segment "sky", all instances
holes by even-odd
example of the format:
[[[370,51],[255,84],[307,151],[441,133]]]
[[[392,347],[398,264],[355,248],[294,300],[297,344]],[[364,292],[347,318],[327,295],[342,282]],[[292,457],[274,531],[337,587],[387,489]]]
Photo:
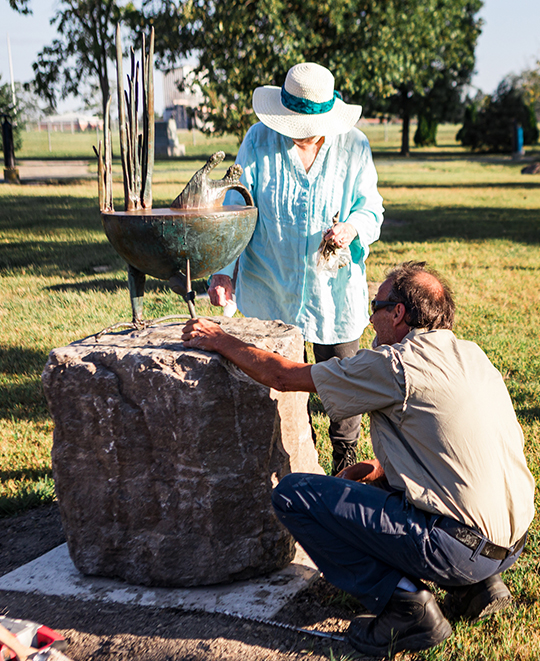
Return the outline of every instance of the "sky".
[[[540,58],[540,0],[484,0],[484,6],[479,15],[484,19],[483,30],[478,42],[476,52],[476,73],[472,80],[472,85],[486,93],[491,93],[506,75],[519,72],[534,65]],[[30,0],[33,11],[33,16],[20,15],[11,9],[7,0],[0,0],[0,83],[11,82],[8,51],[8,34],[11,51],[14,81],[25,82],[33,78],[32,63],[43,46],[51,43],[55,36],[55,28],[48,23],[58,5],[58,0]],[[155,110],[160,113],[163,107],[161,76],[156,74]],[[59,105],[59,111],[77,110],[80,106],[80,100],[68,100]]]

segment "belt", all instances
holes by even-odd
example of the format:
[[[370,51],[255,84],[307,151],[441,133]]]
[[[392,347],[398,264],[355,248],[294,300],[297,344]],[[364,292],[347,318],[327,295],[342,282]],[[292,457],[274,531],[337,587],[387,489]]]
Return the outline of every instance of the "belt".
[[[475,551],[485,539],[485,537],[465,525],[444,516],[435,525],[444,530],[451,536],[472,550]],[[525,544],[527,532],[510,548],[499,546],[487,540],[484,546],[479,554],[492,559],[503,560],[521,550]]]

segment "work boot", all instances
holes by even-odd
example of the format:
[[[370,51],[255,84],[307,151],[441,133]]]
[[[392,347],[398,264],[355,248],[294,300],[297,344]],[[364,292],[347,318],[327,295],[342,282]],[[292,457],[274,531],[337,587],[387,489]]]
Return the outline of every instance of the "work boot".
[[[456,620],[461,618],[475,622],[490,616],[496,612],[505,608],[511,604],[512,600],[511,594],[501,578],[499,573],[482,581],[468,586],[450,588],[444,600],[444,611],[450,619]]]
[[[357,455],[357,441],[350,443],[341,442],[338,446],[337,442],[333,447],[333,458],[332,471],[331,475],[335,476],[345,468],[355,464],[358,462]]]
[[[419,591],[414,593],[396,589],[386,607],[379,616],[361,616],[352,621],[348,631],[349,641],[354,648],[365,655],[380,657],[385,656],[392,658],[394,654],[405,650],[416,651],[427,649],[437,645],[452,635],[452,628],[441,612],[432,594],[424,586]]]

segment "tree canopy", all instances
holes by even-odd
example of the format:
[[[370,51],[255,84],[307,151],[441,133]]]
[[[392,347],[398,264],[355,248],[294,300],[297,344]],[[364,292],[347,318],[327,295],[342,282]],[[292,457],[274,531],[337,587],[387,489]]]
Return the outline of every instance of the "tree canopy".
[[[518,75],[515,80],[515,86],[522,90],[524,97],[524,101],[535,109],[537,116],[540,116],[540,60],[538,60],[535,67],[525,70]]]
[[[472,102],[468,105],[463,126],[455,137],[464,145],[478,151],[484,151],[509,153],[515,150],[515,132],[518,126],[523,130],[523,141],[525,145],[535,144],[538,140],[539,135],[534,108],[531,104],[526,103],[523,90],[518,87],[512,78],[502,80],[493,96],[488,95],[478,102]]]
[[[470,79],[474,66],[474,50],[482,22],[474,16],[482,6],[482,0],[361,0],[231,0],[227,3],[215,0],[146,0],[143,10],[145,19],[153,21],[156,28],[156,50],[167,64],[191,52],[199,57],[197,72],[215,130],[235,132],[240,138],[254,120],[251,109],[251,95],[256,86],[266,84],[281,85],[290,66],[301,61],[315,61],[328,67],[336,77],[336,86],[346,100],[381,108],[381,101],[393,99],[393,111],[398,110],[404,122],[403,149],[408,150],[408,129],[410,118],[420,107],[420,103],[442,80],[449,89],[459,88]],[[161,25],[167,26],[166,34],[162,34]]]
[[[105,108],[110,92],[109,69],[109,61],[115,59],[115,26],[122,19],[132,20],[138,13],[132,2],[120,4],[117,0],[60,0],[59,8],[50,23],[57,27],[58,37],[49,45],[44,47],[38,55],[37,61],[33,64],[36,90],[55,108],[58,99],[71,95],[80,96],[86,99],[91,98],[98,88],[101,94],[101,112],[105,113]]]
[[[11,8],[18,12],[22,14],[32,14],[32,11],[30,7],[30,0],[8,0]]]
[[[481,0],[389,0],[381,7],[376,26],[376,38],[370,45],[373,55],[379,58],[372,72],[373,90],[366,89],[364,93],[368,96],[370,108],[379,112],[396,114],[401,117],[403,124],[401,153],[405,155],[409,152],[409,126],[411,118],[418,115],[420,128],[424,122],[427,137],[433,141],[437,123],[453,118],[462,88],[469,82],[474,70],[476,43],[481,30],[481,20],[475,16],[483,4]]]

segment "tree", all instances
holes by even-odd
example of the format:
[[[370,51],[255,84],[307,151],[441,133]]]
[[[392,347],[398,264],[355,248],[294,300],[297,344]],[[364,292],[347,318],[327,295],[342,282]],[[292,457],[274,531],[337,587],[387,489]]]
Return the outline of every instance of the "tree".
[[[16,151],[22,147],[22,129],[24,128],[20,119],[20,114],[19,109],[13,102],[13,97],[11,85],[7,83],[0,84],[0,115],[8,116],[13,128],[13,140],[15,151]],[[3,152],[3,146],[2,133],[0,129],[0,148]]]
[[[458,133],[456,137],[464,146],[468,146],[477,151],[484,151],[508,153],[514,151],[514,132],[517,125],[521,126],[523,133],[523,141],[525,145],[535,144],[538,140],[539,134],[533,106],[525,102],[523,91],[516,86],[515,79],[507,78],[500,83],[495,93],[491,96],[487,96],[479,103],[471,103],[467,108],[464,124]]]
[[[417,98],[417,113],[418,123],[414,138],[415,146],[435,146],[438,126],[443,122],[450,122],[457,123],[462,121],[465,105],[462,99],[462,89],[470,77],[470,71],[466,71],[460,81],[456,81],[452,76],[442,75],[435,83],[433,87],[425,96]]]
[[[36,90],[55,108],[58,98],[65,98],[70,95],[81,96],[87,100],[98,88],[101,94],[101,108],[104,115],[107,101],[110,94],[109,61],[115,59],[115,25],[122,20],[133,21],[135,16],[140,16],[131,1],[122,6],[115,0],[60,0],[60,7],[51,20],[51,25],[56,25],[59,37],[53,40],[52,44],[44,47],[33,65]]]
[[[535,67],[524,71],[516,77],[515,84],[523,91],[525,102],[533,107],[537,116],[540,116],[540,60],[538,60]]]
[[[473,72],[475,59],[474,51],[481,28],[481,20],[475,17],[482,5],[482,0],[417,0],[406,2],[402,0],[387,0],[382,11],[378,33],[384,35],[384,40],[377,39],[383,48],[379,65],[384,72],[387,84],[394,89],[388,94],[381,94],[377,89],[370,97],[371,110],[399,115],[403,121],[401,155],[409,154],[409,133],[411,120],[416,114],[419,118],[420,132],[417,136],[417,143],[434,143],[438,123],[453,118],[459,106],[461,90],[469,82]],[[372,44],[373,51],[377,50],[377,44]]]
[[[162,67],[171,66],[181,57],[195,52],[199,60],[194,83],[199,86],[206,98],[206,103],[197,111],[202,119],[210,123],[216,133],[233,132],[241,140],[247,130],[256,119],[251,108],[251,97],[255,86],[266,84],[281,84],[289,67],[301,57],[294,38],[299,28],[287,30],[286,0],[231,0],[227,2],[216,0],[199,0],[173,3],[164,0],[156,12],[153,2],[145,2],[143,11],[146,21],[153,24],[156,31],[156,52],[160,57],[158,61]]]
[[[29,6],[29,0],[8,0],[10,5],[12,9],[22,14],[31,14],[32,12]]]
[[[195,52],[200,58],[196,72],[217,130],[235,132],[240,138],[254,118],[251,111],[251,95],[256,86],[266,84],[282,85],[287,69],[299,61],[315,61],[328,67],[336,76],[336,85],[346,100],[361,103],[394,97],[394,104],[403,119],[403,151],[408,152],[409,122],[418,99],[424,98],[440,79],[446,79],[451,86],[458,86],[470,78],[474,65],[474,49],[481,24],[474,16],[482,4],[481,0],[298,0],[174,0],[146,0],[142,14],[156,26],[156,50],[169,65],[179,57]],[[160,23],[169,26],[165,38],[161,38]]]

